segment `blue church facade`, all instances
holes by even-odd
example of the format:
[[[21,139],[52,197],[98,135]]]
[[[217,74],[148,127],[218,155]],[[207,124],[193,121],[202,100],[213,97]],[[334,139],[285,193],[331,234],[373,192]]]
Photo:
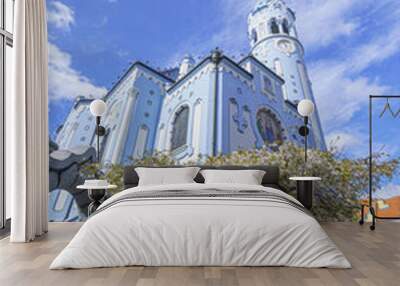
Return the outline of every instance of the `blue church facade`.
[[[297,113],[296,106],[298,101],[305,98],[315,102],[304,61],[304,49],[297,36],[294,12],[288,8],[283,0],[260,0],[249,14],[248,23],[248,32],[251,50],[248,56],[237,62],[224,55],[221,51],[215,50],[207,57],[197,63],[189,56],[185,56],[180,66],[175,69],[160,72],[140,62],[134,63],[121,79],[113,87],[104,98],[108,108],[102,122],[107,131],[101,142],[103,164],[128,164],[133,159],[139,159],[160,152],[168,153],[179,162],[200,161],[207,156],[230,153],[237,150],[260,148],[265,144],[277,141],[289,141],[303,145],[303,139],[298,134],[298,128],[302,123],[302,119]],[[68,149],[81,145],[95,145],[94,135],[95,121],[89,110],[91,99],[78,97],[64,124],[58,131],[56,141],[61,149]],[[325,150],[326,148],[317,108],[311,119],[311,127],[310,145],[314,148]]]

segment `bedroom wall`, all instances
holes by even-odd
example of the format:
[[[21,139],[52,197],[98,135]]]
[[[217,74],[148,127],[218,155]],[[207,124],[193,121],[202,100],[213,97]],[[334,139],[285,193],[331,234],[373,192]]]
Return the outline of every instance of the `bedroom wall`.
[[[321,200],[333,206],[326,216],[337,218],[330,211],[335,207],[348,208],[340,204],[339,195],[356,198],[355,205],[365,198],[366,186],[361,183],[369,179],[364,158],[368,157],[368,94],[396,93],[398,81],[399,20],[393,15],[400,7],[396,0],[381,6],[371,1],[360,6],[351,0],[329,5],[322,0],[308,2],[273,0],[185,1],[109,1],[47,0],[49,39],[49,129],[53,152],[50,157],[68,161],[68,167],[60,176],[68,181],[68,188],[56,183],[50,191],[50,213],[54,220],[85,220],[87,194],[76,194],[76,185],[93,175],[93,164],[86,171],[85,164],[92,164],[95,145],[95,118],[90,114],[89,106],[93,99],[102,98],[109,107],[101,120],[107,135],[101,138],[101,170],[118,182],[122,165],[151,162],[157,164],[222,163],[259,162],[263,163],[272,158],[283,158],[283,180],[302,169],[304,140],[297,131],[303,122],[297,111],[297,99],[310,98],[317,107],[310,124],[312,131],[308,138],[313,176],[329,170],[318,194],[324,194]],[[397,164],[394,160],[399,157],[397,120],[387,112],[380,118],[386,100],[374,106],[374,151],[388,153],[382,159],[385,163],[378,175],[382,182],[375,188],[381,212],[393,210],[384,199],[400,200],[400,184]],[[179,113],[186,106],[188,110],[187,121],[174,125]],[[400,108],[400,102],[390,101],[394,115]],[[271,28],[272,20],[276,20],[279,29],[273,33]],[[333,181],[341,186],[340,190],[328,187]],[[366,15],[378,21],[361,21]],[[344,216],[349,219],[352,210],[346,209]],[[284,30],[284,19],[288,21],[288,32]],[[172,140],[180,146],[172,151]],[[339,176],[349,171],[351,176]]]

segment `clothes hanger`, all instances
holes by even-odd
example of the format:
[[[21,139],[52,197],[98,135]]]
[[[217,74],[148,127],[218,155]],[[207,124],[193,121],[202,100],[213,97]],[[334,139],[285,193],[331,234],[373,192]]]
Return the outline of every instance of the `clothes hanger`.
[[[395,118],[400,114],[400,110],[396,113],[394,113],[390,105],[389,98],[387,98],[387,101],[384,108],[379,117],[382,118],[388,109],[393,118]]]
[[[394,115],[395,118],[400,117],[400,107],[399,109]]]

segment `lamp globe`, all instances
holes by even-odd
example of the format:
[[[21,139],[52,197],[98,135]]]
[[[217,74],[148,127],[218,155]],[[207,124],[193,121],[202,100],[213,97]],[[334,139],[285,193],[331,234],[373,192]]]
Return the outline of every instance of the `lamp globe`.
[[[314,107],[315,109],[314,103],[310,100],[306,99],[299,101],[297,108],[299,114],[303,117],[309,117],[314,111]]]
[[[92,102],[90,105],[90,111],[92,114],[93,115],[97,117],[101,117],[105,112],[107,107],[106,103],[102,100],[101,99],[97,99],[93,101]]]

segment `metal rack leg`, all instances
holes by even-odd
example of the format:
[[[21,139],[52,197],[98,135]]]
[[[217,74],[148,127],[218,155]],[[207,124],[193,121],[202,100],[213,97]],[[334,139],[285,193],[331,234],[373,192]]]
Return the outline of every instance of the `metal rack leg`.
[[[365,205],[361,205],[361,216],[359,222],[360,225],[363,225],[364,223],[364,209]]]
[[[373,207],[370,207],[370,211],[372,216],[372,226],[371,224],[370,229],[371,231],[375,230],[376,220],[376,216],[375,211]]]
[[[382,217],[378,215],[377,214],[374,207],[373,206],[363,205],[361,207],[361,217],[359,223],[361,225],[365,224],[364,223],[364,215],[365,211],[364,208],[368,208],[371,214],[372,218],[372,223],[370,226],[370,230],[373,231],[376,229],[376,223],[377,219],[382,220],[400,220],[400,217]]]

